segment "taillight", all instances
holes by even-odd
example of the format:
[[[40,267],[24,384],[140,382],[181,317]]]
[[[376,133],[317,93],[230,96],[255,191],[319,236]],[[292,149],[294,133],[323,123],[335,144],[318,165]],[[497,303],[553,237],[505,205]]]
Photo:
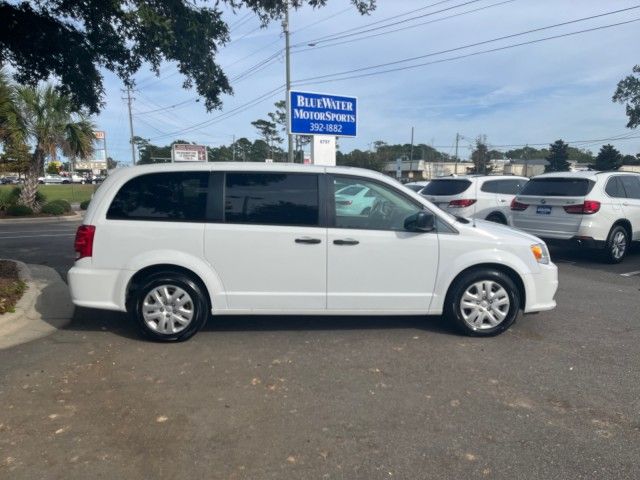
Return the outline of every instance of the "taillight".
[[[476,199],[461,199],[459,200],[453,200],[449,202],[448,206],[452,208],[463,208],[468,207],[476,203]]]
[[[581,204],[566,206],[563,207],[565,211],[570,214],[593,214],[599,211],[601,204],[599,201],[588,200]]]
[[[76,253],[76,260],[86,257],[92,257],[93,243],[96,226],[90,225],[80,225],[77,230],[74,245]]]
[[[529,205],[527,204],[521,203],[519,202],[514,198],[511,203],[510,209],[514,211],[523,211],[527,209]]]

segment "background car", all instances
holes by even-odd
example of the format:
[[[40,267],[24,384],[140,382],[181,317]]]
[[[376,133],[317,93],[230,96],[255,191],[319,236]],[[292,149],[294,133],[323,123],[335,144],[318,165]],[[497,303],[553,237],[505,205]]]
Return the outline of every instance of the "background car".
[[[420,193],[429,182],[430,181],[420,181],[416,182],[409,182],[403,185],[406,187],[418,193]]]
[[[583,171],[581,172],[562,172],[539,175],[533,178],[511,204],[514,226],[545,239],[551,243],[602,249],[607,260],[612,263],[618,263],[623,260],[629,249],[631,242],[640,240],[640,174],[625,172],[605,172]]]
[[[43,177],[39,177],[38,182],[41,184],[67,184],[71,183],[70,179],[59,175],[47,175]]]
[[[371,189],[361,184],[355,184],[342,187],[335,191],[335,195],[336,211],[342,215],[368,215],[378,196]]]
[[[17,176],[5,176],[0,179],[0,184],[7,185],[16,185],[22,183],[22,179],[21,179]]]
[[[512,200],[529,180],[525,177],[494,175],[471,175],[433,179],[420,193],[437,206],[451,214],[462,217],[483,219],[507,225],[511,225],[511,218],[510,205]]]

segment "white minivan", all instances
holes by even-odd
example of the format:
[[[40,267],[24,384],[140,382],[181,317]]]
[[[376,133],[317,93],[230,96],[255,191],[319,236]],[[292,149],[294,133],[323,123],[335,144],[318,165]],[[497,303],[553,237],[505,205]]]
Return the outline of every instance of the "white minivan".
[[[186,340],[200,329],[211,314],[445,315],[466,334],[479,336],[494,335],[505,331],[521,312],[535,312],[552,309],[558,283],[556,266],[551,262],[545,243],[534,236],[481,220],[474,223],[447,214],[387,176],[372,171],[352,168],[283,164],[221,163],[149,165],[117,170],[107,178],[94,195],[75,240],[77,259],[68,276],[73,302],[79,306],[129,312],[144,333],[154,339],[167,341]],[[336,192],[350,185],[365,186],[376,197],[369,210],[337,210]]]

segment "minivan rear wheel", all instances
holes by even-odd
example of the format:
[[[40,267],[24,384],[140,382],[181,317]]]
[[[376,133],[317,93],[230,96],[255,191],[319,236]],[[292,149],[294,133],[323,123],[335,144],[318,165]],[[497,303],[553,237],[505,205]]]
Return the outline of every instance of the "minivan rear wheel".
[[[462,275],[451,287],[447,296],[444,311],[446,317],[463,333],[470,336],[490,336],[497,335],[507,330],[516,320],[520,311],[520,295],[517,287],[512,279],[507,275],[497,270],[484,269],[470,271]]]
[[[144,335],[154,340],[167,342],[187,340],[197,333],[206,322],[208,315],[208,303],[205,292],[199,284],[187,275],[176,272],[160,272],[147,277],[136,290],[129,312]]]
[[[629,247],[629,235],[626,229],[620,225],[615,225],[609,233],[605,247],[605,259],[610,263],[614,264],[622,262],[628,251]]]

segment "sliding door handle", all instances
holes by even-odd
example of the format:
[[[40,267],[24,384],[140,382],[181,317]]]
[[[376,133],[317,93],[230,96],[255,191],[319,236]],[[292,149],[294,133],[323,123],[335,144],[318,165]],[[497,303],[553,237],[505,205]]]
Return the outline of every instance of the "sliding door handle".
[[[302,244],[317,244],[321,243],[321,239],[308,237],[303,237],[301,238],[297,238],[295,239],[295,243]]]
[[[359,243],[359,241],[352,239],[338,239],[333,241],[333,243],[336,245],[349,245],[347,246],[358,245]]]

